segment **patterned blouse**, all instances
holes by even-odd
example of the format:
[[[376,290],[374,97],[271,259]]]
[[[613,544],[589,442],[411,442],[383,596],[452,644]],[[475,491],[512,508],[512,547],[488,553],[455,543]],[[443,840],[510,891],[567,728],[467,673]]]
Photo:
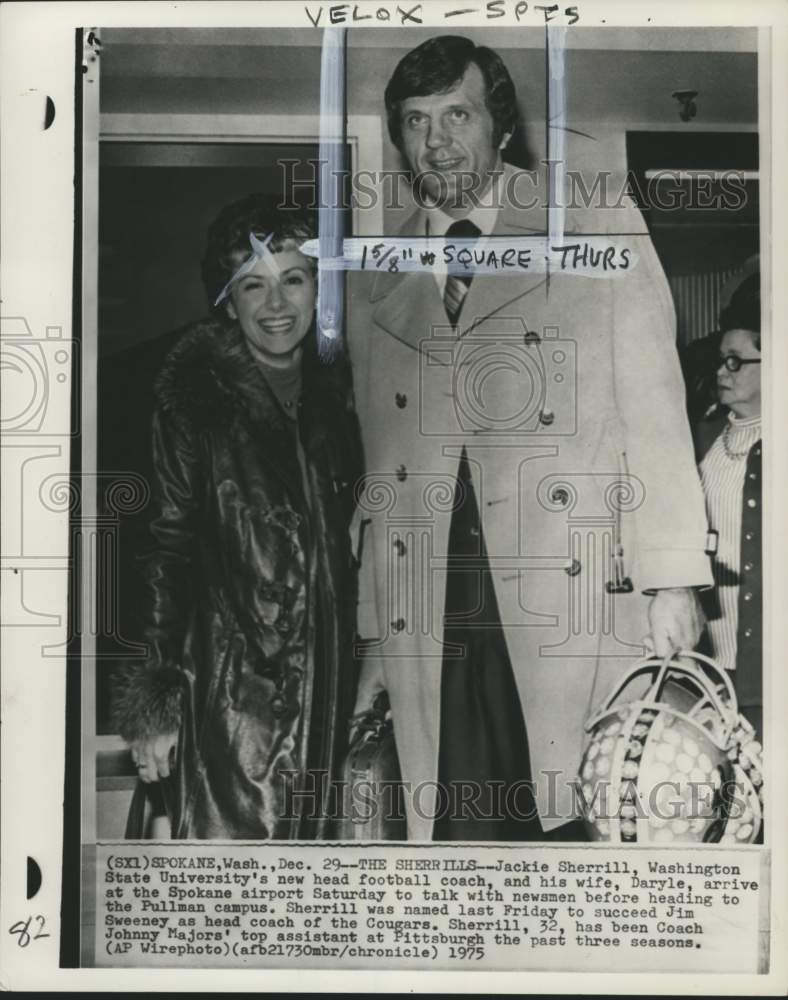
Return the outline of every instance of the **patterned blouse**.
[[[700,470],[705,496],[710,528],[718,532],[718,548],[713,560],[713,569],[719,606],[719,616],[707,621],[713,656],[721,666],[730,671],[735,669],[736,663],[742,510],[744,481],[748,452],[761,437],[761,417],[737,418],[729,414],[729,424],[716,439],[701,463]]]

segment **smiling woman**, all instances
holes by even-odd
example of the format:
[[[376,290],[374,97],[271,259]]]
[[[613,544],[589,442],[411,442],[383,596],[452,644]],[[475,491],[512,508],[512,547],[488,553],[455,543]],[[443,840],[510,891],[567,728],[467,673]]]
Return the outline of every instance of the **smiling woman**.
[[[174,839],[324,837],[328,832],[324,803],[311,802],[309,821],[300,817],[294,790],[321,786],[306,776],[316,771],[335,774],[352,698],[352,574],[348,530],[359,451],[346,362],[341,356],[330,366],[319,364],[313,330],[316,295],[316,268],[297,248],[316,233],[308,215],[279,211],[274,200],[254,195],[224,209],[210,228],[202,273],[214,317],[191,326],[170,354],[158,378],[153,426],[154,498],[149,550],[144,560],[147,601],[143,614],[148,656],[117,676],[114,707],[117,730],[128,741],[142,784],[160,783]]]
[[[312,323],[316,298],[316,284],[313,263],[296,249],[292,241],[287,241],[288,249],[282,249],[275,255],[268,252],[239,280],[232,285],[227,311],[231,318],[237,320],[250,349],[260,362],[277,367],[286,367],[298,362],[301,344]]]

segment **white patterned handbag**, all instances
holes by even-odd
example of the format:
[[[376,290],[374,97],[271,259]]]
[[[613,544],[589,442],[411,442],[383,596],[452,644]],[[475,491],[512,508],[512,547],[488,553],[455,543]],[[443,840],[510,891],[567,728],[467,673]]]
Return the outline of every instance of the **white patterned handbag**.
[[[625,844],[714,843],[752,844],[760,834],[763,812],[762,749],[749,722],[740,715],[729,676],[713,660],[695,652],[682,651],[672,658],[641,660],[625,673],[585,725],[589,737],[580,766],[577,799],[591,840]],[[643,695],[633,696],[634,680],[650,673],[655,678]]]

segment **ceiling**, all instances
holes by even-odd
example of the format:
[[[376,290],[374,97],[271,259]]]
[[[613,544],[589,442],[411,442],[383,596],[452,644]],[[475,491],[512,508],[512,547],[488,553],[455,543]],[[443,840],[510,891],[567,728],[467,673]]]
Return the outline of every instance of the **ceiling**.
[[[301,29],[249,29],[107,29],[102,32],[101,77],[101,110],[107,113],[314,113],[319,109],[320,31]],[[757,122],[757,35],[754,29],[655,29],[587,28],[567,31],[568,121],[618,121],[678,124],[678,105],[671,95],[675,89],[698,90],[696,127],[731,124],[754,126]],[[383,87],[398,60],[415,44],[435,33],[433,29],[372,29],[350,30],[347,63],[348,111],[357,114],[380,114]],[[544,30],[531,28],[488,29],[461,32],[503,52],[529,119],[543,118],[544,84]]]
[[[566,31],[567,48],[650,50],[724,51],[757,52],[757,29],[741,27],[688,27],[674,28],[652,27],[583,27]],[[110,28],[100,30],[103,45],[121,43],[149,46],[160,45],[171,47],[210,46],[217,47],[270,46],[275,35],[277,47],[321,47],[323,32],[307,28],[283,27],[213,28]],[[348,48],[409,49],[437,33],[435,28],[356,28],[348,31]],[[461,27],[457,32],[496,49],[544,48],[545,34],[542,28],[528,26],[500,28],[488,26],[483,28]]]

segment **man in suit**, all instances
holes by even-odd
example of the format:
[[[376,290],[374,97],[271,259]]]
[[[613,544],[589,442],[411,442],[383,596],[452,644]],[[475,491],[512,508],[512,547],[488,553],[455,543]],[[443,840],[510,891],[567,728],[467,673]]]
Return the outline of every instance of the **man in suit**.
[[[388,690],[402,774],[410,839],[487,840],[578,839],[573,782],[582,751],[584,719],[614,681],[649,646],[660,655],[695,645],[703,622],[694,588],[710,585],[704,508],[684,408],[684,389],[675,348],[675,319],[667,284],[641,217],[630,203],[614,211],[566,209],[566,243],[582,243],[582,234],[618,233],[636,265],[614,278],[508,271],[463,277],[437,272],[352,275],[348,330],[367,472],[357,517],[361,565],[359,634],[368,641],[356,711],[368,709],[379,690]],[[410,168],[419,206],[398,235],[428,238],[439,252],[443,243],[464,239],[481,248],[488,237],[519,237],[546,233],[545,189],[535,177],[502,164],[501,154],[516,127],[516,101],[512,81],[499,55],[458,36],[443,36],[427,41],[401,59],[385,91],[390,136]]]

